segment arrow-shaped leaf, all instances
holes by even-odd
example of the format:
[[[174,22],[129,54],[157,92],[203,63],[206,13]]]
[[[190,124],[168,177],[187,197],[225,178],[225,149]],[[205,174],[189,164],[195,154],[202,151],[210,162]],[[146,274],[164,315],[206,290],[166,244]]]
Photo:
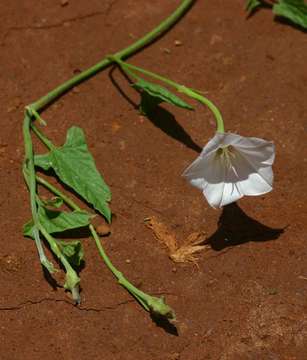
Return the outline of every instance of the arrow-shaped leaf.
[[[51,167],[63,183],[75,190],[78,194],[88,202],[105,217],[110,223],[111,217],[111,212],[108,203],[111,199],[111,193],[109,188],[98,171],[93,158],[89,151],[85,141],[85,137],[82,129],[78,127],[72,127],[68,130],[65,144],[61,147],[56,147],[47,154],[35,156],[35,165],[47,170]]]

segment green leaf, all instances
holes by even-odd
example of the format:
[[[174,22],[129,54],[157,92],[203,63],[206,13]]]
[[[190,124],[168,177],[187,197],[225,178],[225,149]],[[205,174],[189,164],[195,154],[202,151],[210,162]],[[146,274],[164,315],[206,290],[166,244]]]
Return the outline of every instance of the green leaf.
[[[288,19],[294,23],[306,29],[307,29],[307,6],[304,0],[279,0],[279,3],[275,4],[273,7],[273,11],[275,15],[284,17]]]
[[[36,155],[34,156],[35,164],[36,166],[40,167],[44,170],[46,171],[50,169],[52,166],[51,160],[50,159],[49,154],[44,154],[42,155]]]
[[[80,266],[81,263],[84,257],[84,254],[81,242],[79,240],[67,241],[63,241],[59,240],[57,242],[62,252],[66,257],[71,265],[76,267]]]
[[[261,1],[257,0],[248,0],[246,6],[246,11],[250,13],[257,9],[261,4]]]
[[[52,210],[46,208],[42,206],[39,206],[38,211],[38,216],[40,222],[49,234],[53,233],[57,233],[72,229],[83,227],[89,225],[92,215],[84,211],[78,211],[68,212]],[[34,225],[32,220],[24,224],[23,232],[24,236],[33,238],[33,229]]]
[[[33,231],[34,225],[33,220],[28,221],[26,224],[23,225],[23,235],[27,237],[29,237],[33,239],[34,239],[34,236]]]
[[[180,98],[178,97],[167,89],[159,85],[146,81],[143,79],[138,79],[138,80],[134,85],[133,83],[133,87],[144,92],[145,92],[151,96],[160,100],[160,102],[164,101],[184,109],[193,110],[193,107],[188,104]]]
[[[111,200],[111,193],[109,188],[98,171],[95,164],[94,160],[87,147],[84,134],[82,129],[78,127],[73,127],[68,130],[65,144],[50,151],[48,154],[35,156],[35,165],[47,170],[51,167],[63,183],[75,190],[78,194],[88,202],[105,217],[110,223],[111,217],[111,211],[107,203]]]

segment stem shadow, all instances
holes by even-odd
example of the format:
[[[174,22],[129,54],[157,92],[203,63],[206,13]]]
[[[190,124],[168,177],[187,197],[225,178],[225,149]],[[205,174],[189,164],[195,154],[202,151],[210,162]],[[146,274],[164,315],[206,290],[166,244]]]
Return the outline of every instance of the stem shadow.
[[[136,110],[138,109],[138,104],[133,101],[123,90],[120,86],[118,82],[116,80],[113,74],[116,69],[118,69],[121,74],[126,80],[130,86],[134,83],[133,82],[121,68],[116,66],[113,66],[108,73],[108,76],[112,84],[121,96]]]
[[[284,233],[286,227],[284,228],[272,228],[265,225],[250,217],[235,203],[233,203],[224,207],[218,222],[218,230],[205,242],[208,244],[216,251],[220,251],[226,248],[246,243],[250,241],[263,242],[278,239],[279,236]]]
[[[168,333],[174,336],[179,336],[178,331],[175,325],[168,320],[167,318],[158,316],[153,314],[150,314],[152,320],[158,327],[162,328]]]
[[[44,278],[54,291],[57,291],[58,288],[62,288],[62,287],[57,281],[42,264],[42,269]]]

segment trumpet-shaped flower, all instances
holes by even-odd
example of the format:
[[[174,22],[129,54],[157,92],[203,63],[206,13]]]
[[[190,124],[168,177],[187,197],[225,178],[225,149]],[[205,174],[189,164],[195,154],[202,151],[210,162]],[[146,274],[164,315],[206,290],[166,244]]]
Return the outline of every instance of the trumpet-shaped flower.
[[[197,159],[185,170],[183,174],[192,185],[202,190],[204,195],[211,206],[215,208],[221,207],[236,201],[245,195],[254,196],[264,194],[272,190],[273,176],[272,165],[274,161],[275,153],[274,143],[262,139],[251,137],[243,137],[239,135],[231,133],[221,133],[217,132],[213,138],[206,145]]]

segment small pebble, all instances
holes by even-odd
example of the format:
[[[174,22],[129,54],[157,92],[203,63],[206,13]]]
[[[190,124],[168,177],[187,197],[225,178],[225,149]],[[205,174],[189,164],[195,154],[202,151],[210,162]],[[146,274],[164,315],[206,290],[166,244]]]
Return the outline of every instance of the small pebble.
[[[111,232],[110,226],[106,224],[102,224],[98,225],[96,229],[97,233],[101,236],[105,236],[110,234]]]

